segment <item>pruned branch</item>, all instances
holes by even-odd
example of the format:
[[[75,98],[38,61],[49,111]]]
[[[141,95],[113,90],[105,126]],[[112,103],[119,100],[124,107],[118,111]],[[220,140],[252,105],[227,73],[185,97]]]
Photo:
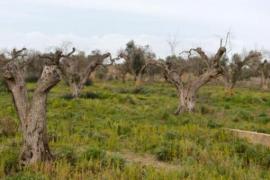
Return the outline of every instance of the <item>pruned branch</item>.
[[[188,59],[190,59],[193,54],[191,53],[193,52],[197,53],[203,61],[204,61],[208,68],[210,68],[211,64],[210,63],[209,58],[206,54],[202,49],[203,48],[197,47],[199,48],[191,48],[190,50],[186,51],[184,51],[180,52],[180,55],[186,53],[188,54]]]
[[[47,54],[41,55],[38,56],[41,58],[42,58],[50,60],[50,63],[48,64],[53,65],[59,65],[59,62],[61,58],[67,58],[71,56],[71,55],[77,50],[73,47],[72,51],[69,53],[65,55],[64,56],[63,51],[59,50],[58,50],[54,53]]]

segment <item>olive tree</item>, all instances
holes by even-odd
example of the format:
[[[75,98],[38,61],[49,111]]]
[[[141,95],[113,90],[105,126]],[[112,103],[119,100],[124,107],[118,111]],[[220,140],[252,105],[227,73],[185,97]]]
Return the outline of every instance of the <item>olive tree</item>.
[[[134,81],[138,84],[140,79],[142,79],[138,77],[141,76],[144,71],[142,71],[143,66],[145,65],[147,61],[155,57],[155,54],[151,52],[150,47],[148,46],[139,46],[134,43],[134,41],[127,42],[125,50],[120,52],[119,55],[119,57],[124,59],[125,61],[123,64],[119,65],[119,69],[122,75],[123,82],[124,80],[125,82],[125,77],[127,73],[131,73],[134,77]]]
[[[66,55],[63,54],[62,51],[58,51],[39,57],[48,59],[48,61],[45,65],[36,86],[31,99],[29,98],[25,80],[24,77],[24,66],[27,64],[22,57],[24,56],[23,52],[27,49],[24,48],[20,50],[13,49],[10,58],[1,58],[0,61],[2,76],[6,84],[12,95],[15,106],[20,122],[22,133],[23,141],[20,156],[20,163],[22,166],[32,164],[41,161],[52,160],[52,155],[49,148],[46,123],[46,116],[47,98],[48,94],[53,87],[57,85],[61,78],[60,77],[61,72],[60,63],[60,58],[67,57],[74,53],[75,49],[70,53]]]
[[[184,52],[189,54],[187,59],[183,60],[183,58],[179,58],[173,61],[155,61],[153,60],[148,62],[143,68],[145,68],[150,65],[156,65],[162,67],[164,72],[164,76],[167,81],[172,84],[176,88],[179,100],[178,108],[175,112],[176,116],[177,115],[184,112],[193,112],[195,109],[196,100],[197,94],[200,88],[211,80],[217,77],[223,73],[223,70],[220,62],[222,58],[226,51],[226,47],[220,47],[217,52],[213,57],[208,56],[201,48],[192,49]],[[196,72],[193,77],[188,79],[189,80],[184,80],[183,75],[188,72],[193,71],[197,69],[194,62],[198,62],[198,59],[204,62],[200,68],[204,71]],[[197,53],[197,58],[192,57],[193,52]],[[193,59],[197,59],[196,61]]]
[[[232,92],[232,90],[235,86],[238,80],[240,80],[241,77],[243,72],[244,67],[249,68],[253,68],[249,66],[251,66],[256,62],[261,59],[262,54],[260,52],[254,51],[250,51],[245,57],[241,57],[241,55],[237,54],[237,53],[232,56],[231,62],[228,63],[224,62],[223,69],[224,69],[223,78],[225,82],[225,86],[228,91],[229,89],[229,92]]]
[[[90,76],[92,72],[93,72],[97,69],[96,68],[104,64],[104,60],[109,57],[111,57],[110,53],[101,54],[100,52],[93,52],[95,53],[86,57],[85,57],[84,53],[79,53],[81,54],[77,55],[63,59],[62,62],[63,75],[67,81],[71,89],[72,94],[75,98],[79,97],[80,93]]]

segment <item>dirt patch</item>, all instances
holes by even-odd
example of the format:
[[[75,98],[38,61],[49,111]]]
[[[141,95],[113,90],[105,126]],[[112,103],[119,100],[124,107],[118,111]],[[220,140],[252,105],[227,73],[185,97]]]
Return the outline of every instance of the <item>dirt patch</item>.
[[[250,131],[241,130],[237,129],[226,129],[230,131],[231,131],[240,138],[242,138],[246,139],[251,143],[256,144],[260,144],[265,146],[270,147],[270,134],[261,133]]]
[[[181,166],[168,163],[159,161],[152,155],[148,154],[138,154],[128,151],[124,151],[119,153],[118,154],[128,162],[131,163],[135,163],[140,164],[144,166],[149,166],[160,169],[171,171],[177,171],[179,170]],[[115,154],[113,153],[107,153],[110,154]]]

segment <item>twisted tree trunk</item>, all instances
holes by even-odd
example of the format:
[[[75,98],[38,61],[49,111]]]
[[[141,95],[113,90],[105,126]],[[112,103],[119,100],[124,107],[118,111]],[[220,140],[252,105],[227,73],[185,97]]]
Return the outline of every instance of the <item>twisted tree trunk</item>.
[[[195,79],[196,80],[191,81],[185,85],[179,86],[177,86],[178,95],[179,99],[179,104],[177,109],[175,113],[177,115],[184,112],[194,112],[195,108],[197,92],[198,92],[200,88],[211,80],[217,77],[222,73],[221,69],[217,68],[215,70],[215,68],[209,70]]]
[[[181,89],[180,89],[178,93],[179,99],[179,103],[176,111],[175,112],[176,115],[180,114],[184,112],[194,112],[195,108],[196,99],[196,95],[194,91],[191,91],[187,88],[183,88]]]
[[[49,148],[48,143],[46,123],[46,106],[47,96],[51,88],[55,86],[60,80],[59,70],[58,70],[57,66],[45,66],[42,73],[41,77],[38,82],[36,90],[34,92],[31,103],[30,103],[28,98],[27,91],[23,75],[18,66],[14,63],[10,63],[7,67],[4,76],[6,82],[12,94],[16,109],[21,123],[21,127],[23,135],[23,145],[21,150],[20,159],[20,164],[23,166],[34,163],[39,161],[52,160],[52,155]]]

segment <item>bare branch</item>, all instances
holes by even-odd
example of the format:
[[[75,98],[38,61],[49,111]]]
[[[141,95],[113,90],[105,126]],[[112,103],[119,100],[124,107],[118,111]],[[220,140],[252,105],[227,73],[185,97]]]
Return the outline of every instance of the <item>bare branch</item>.
[[[15,59],[19,57],[20,56],[25,56],[21,54],[23,53],[22,52],[26,50],[26,48],[22,48],[21,50],[17,50],[14,48],[11,53],[12,60],[13,59]]]
[[[62,55],[62,57],[69,57],[73,54],[74,54],[76,50],[75,47],[73,47],[71,52],[66,55]]]

